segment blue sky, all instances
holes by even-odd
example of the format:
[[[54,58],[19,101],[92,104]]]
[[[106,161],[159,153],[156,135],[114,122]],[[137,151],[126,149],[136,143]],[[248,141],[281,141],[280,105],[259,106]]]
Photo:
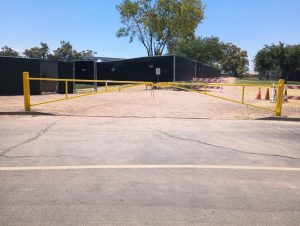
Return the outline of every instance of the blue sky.
[[[91,49],[97,51],[99,56],[116,57],[128,58],[133,57],[145,56],[146,52],[139,42],[134,42],[130,44],[126,38],[117,39],[115,33],[121,25],[118,13],[114,6],[122,1],[120,0],[9,0],[0,0],[0,47],[7,45],[19,51],[38,45],[42,41],[47,43],[52,50],[58,47],[60,39],[70,41],[77,50]],[[218,36],[225,42],[231,42],[248,51],[251,70],[253,57],[258,50],[266,44],[277,43],[281,41],[288,44],[293,44],[300,43],[300,0],[203,0],[206,5],[205,18],[196,30],[196,35],[201,36]]]

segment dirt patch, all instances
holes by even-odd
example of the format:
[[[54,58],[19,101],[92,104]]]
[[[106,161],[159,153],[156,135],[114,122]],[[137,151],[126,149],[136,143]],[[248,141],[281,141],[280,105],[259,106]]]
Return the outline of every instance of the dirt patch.
[[[155,90],[153,97],[150,90],[146,90],[144,85],[117,92],[105,93],[78,98],[66,101],[58,102],[32,107],[32,111],[60,115],[73,115],[107,117],[105,116],[116,117],[141,117],[158,118],[162,117],[171,118],[193,118],[216,119],[253,119],[267,117],[272,117],[274,113],[243,105],[192,92],[168,90]],[[0,99],[0,112],[23,112],[23,96],[2,96]],[[260,106],[275,109],[275,104],[265,100],[256,100],[255,98],[259,87],[247,87],[245,90],[245,101]],[[210,90],[209,93],[223,97],[232,98],[237,100],[241,100],[241,87],[224,87],[223,91],[215,90]],[[300,117],[300,101],[289,101],[283,104],[283,116],[294,117]],[[32,96],[30,102],[35,103],[64,97],[64,95],[54,94],[50,95]],[[230,84],[234,82],[234,78],[229,78],[224,81]],[[261,87],[263,99],[267,88]],[[294,91],[290,95],[300,95]]]

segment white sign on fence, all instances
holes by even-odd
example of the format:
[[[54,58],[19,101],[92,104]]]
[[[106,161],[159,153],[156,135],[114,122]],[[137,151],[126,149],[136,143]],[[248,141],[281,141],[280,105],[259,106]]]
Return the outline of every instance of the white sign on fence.
[[[156,75],[160,75],[161,73],[161,68],[156,68]]]

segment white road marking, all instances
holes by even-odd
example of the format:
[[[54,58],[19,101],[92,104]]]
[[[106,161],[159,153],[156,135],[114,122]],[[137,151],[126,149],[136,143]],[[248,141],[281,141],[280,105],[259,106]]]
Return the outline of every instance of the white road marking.
[[[225,169],[232,170],[256,170],[279,171],[300,171],[300,168],[292,167],[275,167],[253,166],[246,166],[224,165],[161,165],[157,164],[151,165],[144,165],[139,165],[80,165],[58,166],[31,166],[9,167],[0,167],[0,171],[26,171],[49,170],[66,170],[89,169],[222,169],[227,170]]]

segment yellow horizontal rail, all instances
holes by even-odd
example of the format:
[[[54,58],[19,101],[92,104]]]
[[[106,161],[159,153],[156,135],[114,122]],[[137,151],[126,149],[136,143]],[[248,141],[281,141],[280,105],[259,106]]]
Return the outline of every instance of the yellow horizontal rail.
[[[209,96],[225,100],[241,104],[249,106],[258,108],[264,110],[270,111],[272,112],[276,112],[276,110],[274,109],[267,108],[255,105],[241,101],[236,100],[228,98],[215,95],[199,91],[195,90],[182,87],[178,86],[174,86],[172,87],[180,89],[193,92]]]
[[[171,85],[190,86],[197,86],[195,85],[204,86],[223,86],[239,86],[253,86],[268,87],[272,86],[276,87],[279,85],[267,84],[236,84],[218,83],[202,83],[194,82],[196,83],[179,82],[161,82],[163,83],[159,83],[160,86],[160,84],[162,85],[166,84]]]
[[[32,78],[32,77],[28,79],[32,81],[45,81],[68,82],[80,82],[93,83],[97,82],[98,83],[105,83],[107,82],[111,84],[153,84],[152,82],[140,81],[122,81],[104,80],[92,80],[74,79],[65,79],[47,78]]]
[[[30,78],[28,71],[23,73],[24,103],[25,111],[30,111],[30,107],[33,106],[61,101],[91,95],[119,90],[141,85],[149,85],[152,87],[172,87],[201,94],[225,100],[257,108],[268,111],[275,112],[277,116],[281,116],[282,105],[282,101],[284,85],[284,80],[279,80],[278,84],[229,84],[223,83],[183,82],[164,82],[158,83],[138,81],[124,81],[102,80],[94,80],[72,79],[45,78]],[[30,81],[46,81],[65,82],[65,90],[66,88],[65,98],[61,98],[53,100],[32,104],[30,102]],[[245,103],[244,100],[245,87],[250,87],[249,86],[256,87],[254,86],[265,87],[277,87],[278,89],[276,106],[276,110],[272,109],[255,105],[250,103]],[[104,90],[91,92],[73,96],[68,96],[68,82],[96,83],[104,83],[105,88]],[[242,87],[242,101],[237,100],[215,95],[213,94],[207,93],[207,87],[214,86],[221,87],[225,86]],[[189,88],[182,87],[184,86],[198,86],[205,86],[205,91],[200,91]],[[108,84],[124,84],[124,86],[119,86],[115,88],[109,88]]]

